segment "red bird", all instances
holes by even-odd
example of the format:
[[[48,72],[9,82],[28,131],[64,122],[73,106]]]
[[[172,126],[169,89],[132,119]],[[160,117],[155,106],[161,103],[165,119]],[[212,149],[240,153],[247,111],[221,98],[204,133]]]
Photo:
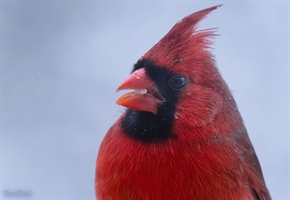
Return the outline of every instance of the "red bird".
[[[158,43],[140,58],[133,68],[131,75],[119,86],[118,90],[130,89],[134,90],[122,96],[116,103],[128,108],[109,130],[101,144],[97,160],[95,189],[98,200],[211,200],[267,200],[271,199],[270,195],[264,180],[259,162],[249,138],[236,104],[230,91],[215,65],[215,61],[209,49],[211,43],[210,39],[215,36],[214,29],[197,31],[197,24],[211,12],[220,6],[214,6],[189,15],[176,24]]]

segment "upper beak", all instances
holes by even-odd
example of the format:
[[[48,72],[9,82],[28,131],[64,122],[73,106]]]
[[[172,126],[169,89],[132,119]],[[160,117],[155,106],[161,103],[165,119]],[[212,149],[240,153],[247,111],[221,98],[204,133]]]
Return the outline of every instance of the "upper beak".
[[[121,105],[133,110],[141,111],[145,111],[157,114],[158,108],[160,103],[164,101],[163,97],[159,94],[157,87],[153,81],[148,77],[144,68],[142,68],[135,71],[117,88],[117,92],[121,90],[129,89],[133,89],[133,92],[131,92],[127,93],[119,98],[116,102],[119,105]]]

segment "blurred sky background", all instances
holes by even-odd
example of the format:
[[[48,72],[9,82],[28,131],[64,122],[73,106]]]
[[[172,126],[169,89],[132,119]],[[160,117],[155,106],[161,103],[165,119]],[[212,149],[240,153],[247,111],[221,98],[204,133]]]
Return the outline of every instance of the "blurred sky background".
[[[262,167],[267,185],[273,198],[277,200],[289,199],[289,22],[289,1],[148,1],[7,1],[2,0],[1,5],[1,106],[1,199],[11,199],[4,191],[29,191],[28,199],[94,199],[94,179],[95,161],[100,143],[106,132],[125,109],[114,104],[121,93],[115,93],[117,87],[128,75],[137,59],[163,37],[175,23],[187,15],[204,8],[223,3],[221,8],[212,12],[200,25],[200,29],[218,27],[220,36],[214,40],[213,52],[216,56],[217,66],[231,89],[239,107]]]

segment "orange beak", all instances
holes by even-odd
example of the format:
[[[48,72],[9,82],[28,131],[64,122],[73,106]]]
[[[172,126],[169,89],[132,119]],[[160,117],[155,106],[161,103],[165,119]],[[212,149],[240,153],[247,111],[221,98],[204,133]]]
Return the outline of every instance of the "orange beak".
[[[133,89],[133,92],[131,92],[127,93],[119,98],[116,102],[119,105],[124,106],[130,109],[138,111],[145,111],[157,114],[159,103],[164,102],[164,98],[160,95],[156,86],[154,82],[149,78],[144,69],[145,68],[142,68],[135,71],[118,87],[117,92],[121,90],[129,89]]]

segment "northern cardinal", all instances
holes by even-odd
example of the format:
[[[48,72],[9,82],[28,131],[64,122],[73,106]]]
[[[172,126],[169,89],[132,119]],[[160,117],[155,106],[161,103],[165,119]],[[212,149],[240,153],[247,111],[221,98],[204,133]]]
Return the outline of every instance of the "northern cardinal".
[[[211,43],[210,39],[215,36],[215,29],[197,30],[197,24],[208,14],[220,6],[214,6],[189,15],[180,21],[155,45],[137,61],[133,68],[131,75],[119,86],[117,90],[131,89],[132,91],[117,99],[117,103],[128,108],[108,131],[100,147],[96,165],[96,179],[95,186],[97,199],[102,200],[232,200],[267,200],[271,198],[265,183],[257,156],[251,143],[234,99],[229,89],[215,65],[215,61],[209,49]]]

